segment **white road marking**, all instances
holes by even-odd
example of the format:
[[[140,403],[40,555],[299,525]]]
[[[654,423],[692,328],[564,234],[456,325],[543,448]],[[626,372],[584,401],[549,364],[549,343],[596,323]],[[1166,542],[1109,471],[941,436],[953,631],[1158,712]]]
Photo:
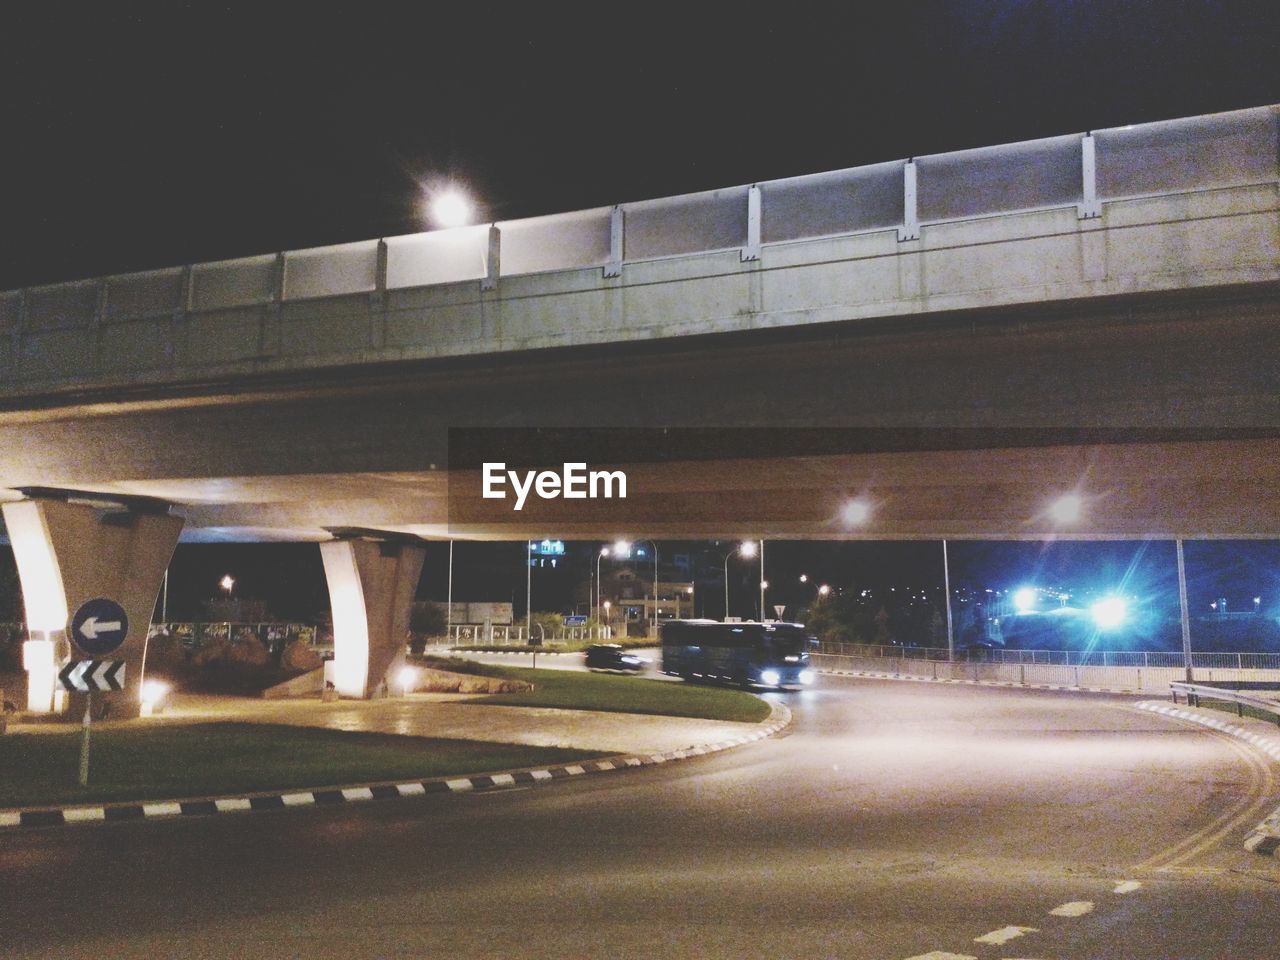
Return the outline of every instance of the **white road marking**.
[[[416,783],[398,784],[396,788],[398,792],[401,796],[418,795],[425,793],[425,789],[422,783],[418,782]]]
[[[569,765],[564,768],[569,775],[581,775],[586,773],[584,768],[578,765]]]
[[[19,812],[4,812],[0,814],[0,826],[19,826],[21,823],[21,816]]]
[[[1095,903],[1087,901],[1072,901],[1057,907],[1050,911],[1050,915],[1065,917],[1077,917],[1085,915],[1093,911]]]
[[[100,807],[90,807],[88,808],[77,808],[63,809],[64,818],[69,822],[105,820],[105,810]]]
[[[496,774],[491,777],[495,786],[509,786],[515,784],[514,777],[510,774]]]
[[[144,815],[148,817],[163,816],[172,816],[181,815],[181,808],[179,803],[175,802],[162,802],[156,803],[143,804]]]
[[[909,960],[978,960],[974,957],[969,955],[963,955],[942,951],[933,951],[927,954],[919,955],[906,959]]]
[[[1014,926],[1007,926],[973,939],[975,943],[1001,945],[1028,933],[1039,932],[1037,928]]]
[[[1125,894],[1133,892],[1141,888],[1142,884],[1137,881],[1128,880],[1128,881],[1119,882],[1113,890],[1113,894]]]
[[[550,772],[546,770],[536,770],[531,772],[531,776],[536,780],[545,780],[552,779],[552,776]]]
[[[357,788],[348,788],[341,791],[342,796],[348,801],[373,800],[372,790],[367,787],[359,787]]]
[[[457,779],[447,780],[446,783],[449,789],[454,792],[468,791],[473,789],[473,785],[468,777]]]
[[[219,812],[240,811],[247,811],[251,809],[251,803],[249,798],[224,798],[214,800],[215,807]]]
[[[283,803],[287,806],[294,806],[309,805],[315,802],[313,793],[309,792],[302,792],[298,793],[283,794],[281,798]]]

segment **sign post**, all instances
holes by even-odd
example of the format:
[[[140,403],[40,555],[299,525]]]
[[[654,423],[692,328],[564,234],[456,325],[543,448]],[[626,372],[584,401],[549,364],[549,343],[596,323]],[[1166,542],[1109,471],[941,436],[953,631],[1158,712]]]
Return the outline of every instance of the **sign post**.
[[[125,661],[97,660],[69,661],[59,672],[59,681],[66,690],[86,693],[86,705],[82,720],[82,732],[79,769],[79,785],[84,786],[88,784],[92,694],[94,690],[109,691],[122,690],[125,667]]]
[[[123,644],[128,632],[128,616],[122,605],[108,598],[94,598],[82,603],[70,620],[68,632],[79,648],[94,658],[111,654]],[[125,661],[91,659],[68,662],[58,674],[64,689],[87,694],[83,717],[78,782],[81,787],[87,786],[89,775],[90,739],[93,690],[116,691],[123,689]]]

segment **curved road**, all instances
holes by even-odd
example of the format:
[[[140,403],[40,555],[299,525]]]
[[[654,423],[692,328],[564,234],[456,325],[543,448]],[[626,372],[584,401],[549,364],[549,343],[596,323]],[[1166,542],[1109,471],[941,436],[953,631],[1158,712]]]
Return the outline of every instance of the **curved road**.
[[[215,818],[9,831],[0,836],[0,955],[7,957],[531,957],[845,957],[866,960],[961,957],[1156,960],[1273,957],[1280,938],[1280,865],[1241,850],[1246,831],[1280,799],[1274,773],[1256,754],[1216,733],[1136,710],[1126,698],[824,677],[815,690],[788,696],[796,721],[785,735],[726,753],[668,765],[485,793]]]

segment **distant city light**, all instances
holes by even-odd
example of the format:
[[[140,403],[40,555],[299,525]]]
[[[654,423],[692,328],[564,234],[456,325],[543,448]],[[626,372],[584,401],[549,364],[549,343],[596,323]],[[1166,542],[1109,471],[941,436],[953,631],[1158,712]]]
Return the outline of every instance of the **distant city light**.
[[[1109,597],[1092,605],[1091,614],[1097,627],[1104,630],[1114,629],[1122,624],[1125,620],[1127,612],[1125,601],[1117,597]]]
[[[831,589],[828,584],[821,584],[818,589],[818,595],[824,597],[830,594]],[[864,593],[865,596],[865,590]]]
[[[456,188],[450,188],[434,196],[431,205],[431,216],[436,225],[443,228],[449,228],[463,226],[471,222],[473,209],[471,201]]]
[[[870,512],[870,507],[865,501],[859,500],[853,500],[845,504],[842,511],[842,517],[845,523],[850,524],[859,524],[864,522],[868,519]]]
[[[1028,587],[1017,590],[1013,597],[1013,601],[1016,608],[1019,613],[1027,613],[1034,609],[1036,601],[1036,591]]]
[[[1061,523],[1073,523],[1080,519],[1082,503],[1080,496],[1076,494],[1068,494],[1058,499],[1050,509],[1050,514],[1055,521]]]
[[[234,587],[235,580],[231,575],[227,574],[219,581],[220,588],[230,595]]]
[[[613,552],[615,556],[626,558],[630,557],[632,544],[628,541],[624,540],[617,540],[613,546]]]
[[[808,578],[807,574],[801,574],[799,577],[799,582],[803,583],[807,583],[809,578]]]

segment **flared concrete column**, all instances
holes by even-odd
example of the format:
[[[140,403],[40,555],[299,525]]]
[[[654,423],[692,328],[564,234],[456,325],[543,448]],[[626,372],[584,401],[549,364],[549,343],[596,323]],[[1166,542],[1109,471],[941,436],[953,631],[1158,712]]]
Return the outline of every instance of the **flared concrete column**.
[[[88,599],[109,598],[123,606],[128,618],[128,630],[122,645],[106,658],[126,661],[124,691],[109,694],[115,716],[137,716],[140,706],[138,693],[145,643],[159,590],[185,521],[167,513],[125,511],[50,499],[9,502],[1,506],[18,568],[29,638],[24,648],[24,666],[28,674],[28,709],[37,713],[60,712],[68,701],[56,687],[56,672],[67,659],[90,659],[90,655],[77,649],[67,634],[69,617]]]
[[[410,612],[425,557],[425,547],[413,543],[352,539],[341,539],[322,543],[320,547],[331,600],[334,631],[334,681],[340,696],[368,699],[385,679],[389,687],[393,683],[392,673],[404,660]]]

